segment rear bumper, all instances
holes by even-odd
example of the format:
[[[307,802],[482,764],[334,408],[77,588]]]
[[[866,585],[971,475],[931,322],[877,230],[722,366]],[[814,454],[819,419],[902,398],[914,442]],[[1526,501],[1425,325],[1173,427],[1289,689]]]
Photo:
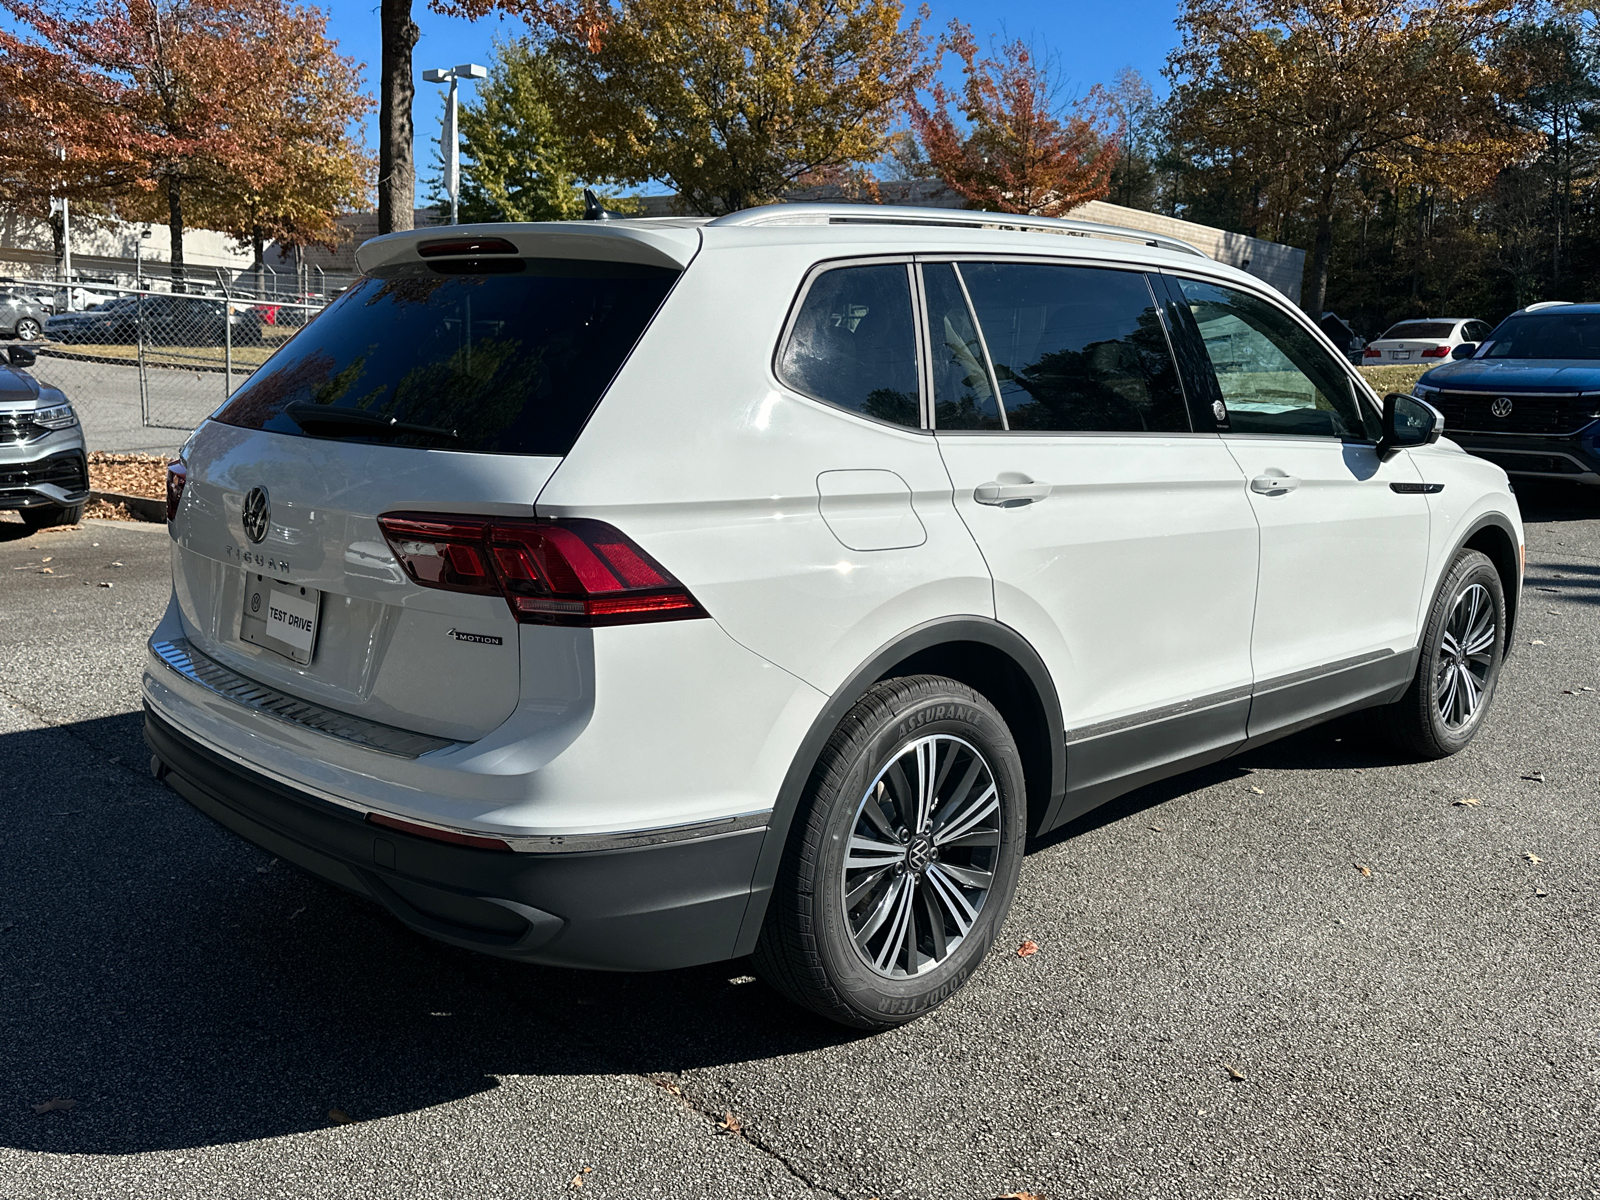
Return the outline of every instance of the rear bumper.
[[[239,836],[321,878],[379,902],[411,929],[451,944],[507,958],[558,966],[622,970],[667,969],[732,958],[765,828],[623,850],[552,854],[503,852],[448,845],[368,823],[360,814],[285,785],[226,759],[174,728],[146,706],[145,737],[167,770],[166,781],[191,804]]]

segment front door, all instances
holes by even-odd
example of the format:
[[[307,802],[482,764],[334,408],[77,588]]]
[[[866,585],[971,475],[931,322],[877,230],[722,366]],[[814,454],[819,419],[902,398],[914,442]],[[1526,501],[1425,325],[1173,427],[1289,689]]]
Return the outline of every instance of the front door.
[[[1157,304],[1143,273],[1045,262],[925,262],[921,269],[932,357],[935,426],[959,511],[979,544],[994,580],[996,616],[1035,646],[1054,677],[1069,741],[1067,802],[1046,823],[1058,823],[1121,790],[1227,752],[1244,740],[1251,678],[1249,652],[1259,538],[1240,469],[1216,433],[1193,433]]]
[[[1261,560],[1251,650],[1256,692],[1248,724],[1251,739],[1273,735],[1404,686],[1412,672],[1429,541],[1429,502],[1413,487],[1397,492],[1391,484],[1418,484],[1420,476],[1404,451],[1383,462],[1377,454],[1378,414],[1359,395],[1350,373],[1297,318],[1260,295],[1200,280],[1172,277],[1169,282],[1184,303],[1178,332],[1201,340],[1209,370],[1193,386],[1210,389],[1225,411],[1223,442],[1242,470],[1261,533]]]

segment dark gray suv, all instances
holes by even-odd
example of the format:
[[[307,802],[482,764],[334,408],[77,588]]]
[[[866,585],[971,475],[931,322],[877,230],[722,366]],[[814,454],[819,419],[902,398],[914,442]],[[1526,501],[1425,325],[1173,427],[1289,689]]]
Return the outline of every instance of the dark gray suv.
[[[35,528],[76,523],[81,517],[89,490],[83,432],[74,409],[61,392],[38,381],[23,368],[33,365],[36,353],[31,347],[13,346],[7,349],[7,361],[0,365],[0,509],[17,509],[26,523]]]

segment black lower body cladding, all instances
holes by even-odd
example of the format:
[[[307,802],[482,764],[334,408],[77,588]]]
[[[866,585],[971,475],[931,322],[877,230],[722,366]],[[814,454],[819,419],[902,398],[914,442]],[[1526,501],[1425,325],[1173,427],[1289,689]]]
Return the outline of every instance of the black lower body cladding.
[[[370,824],[361,814],[288,787],[226,759],[183,734],[146,707],[145,738],[166,769],[166,781],[191,804],[239,836],[318,877],[377,901],[407,926],[444,942],[508,958],[557,966],[620,970],[669,969],[732,958],[765,828],[633,849],[551,854],[501,852],[447,844]]]

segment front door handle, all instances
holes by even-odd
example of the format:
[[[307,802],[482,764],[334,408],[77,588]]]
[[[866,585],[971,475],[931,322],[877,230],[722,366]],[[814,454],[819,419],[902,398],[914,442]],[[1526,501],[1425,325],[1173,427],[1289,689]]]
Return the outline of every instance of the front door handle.
[[[1053,490],[1051,484],[1034,481],[1019,483],[992,481],[977,486],[973,494],[975,502],[991,506],[1012,507],[1030,504],[1048,498]]]
[[[1297,488],[1300,483],[1299,479],[1293,476],[1268,474],[1253,478],[1250,483],[1251,490],[1259,494],[1270,495],[1284,494]]]

